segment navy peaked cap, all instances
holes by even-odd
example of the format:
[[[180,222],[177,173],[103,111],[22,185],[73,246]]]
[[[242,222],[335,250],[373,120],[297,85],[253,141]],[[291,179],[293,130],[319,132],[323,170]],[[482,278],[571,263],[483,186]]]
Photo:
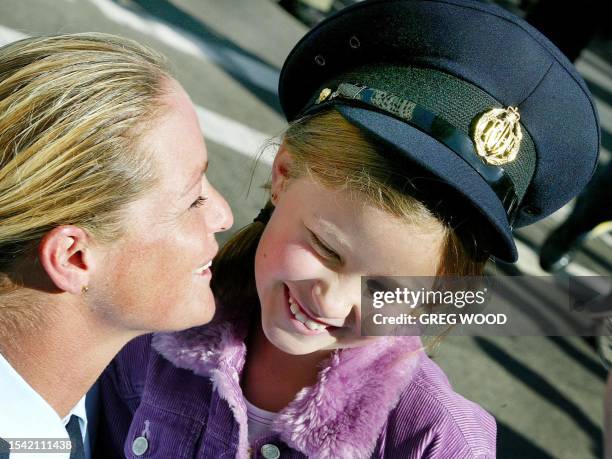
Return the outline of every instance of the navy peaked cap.
[[[599,122],[594,104],[586,86],[574,67],[550,41],[523,20],[498,7],[472,0],[367,0],[343,10],[316,26],[293,48],[282,69],[279,85],[280,103],[289,122],[332,106],[350,122],[398,152],[412,164],[427,171],[450,187],[474,210],[493,236],[481,244],[493,255],[505,261],[517,261],[517,252],[511,229],[533,223],[557,210],[579,193],[591,178],[596,166],[600,142]]]

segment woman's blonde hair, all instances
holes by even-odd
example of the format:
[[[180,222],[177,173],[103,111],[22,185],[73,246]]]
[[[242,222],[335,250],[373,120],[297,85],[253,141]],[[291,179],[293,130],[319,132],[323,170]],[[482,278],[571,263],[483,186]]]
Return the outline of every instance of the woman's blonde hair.
[[[438,275],[477,276],[481,274],[488,257],[474,242],[480,238],[475,232],[477,228],[449,218],[446,207],[453,204],[440,199],[439,193],[430,197],[431,185],[438,191],[445,186],[429,178],[416,185],[424,171],[415,171],[414,166],[398,167],[399,158],[394,158],[391,149],[376,139],[365,135],[359,129],[348,122],[336,110],[328,110],[291,123],[282,137],[282,142],[293,160],[289,175],[293,178],[308,176],[331,189],[342,189],[356,194],[366,202],[410,223],[425,226],[442,223],[444,234]],[[254,272],[254,259],[257,246],[266,224],[257,221],[244,228],[230,239],[216,257],[213,268],[215,274],[212,281],[213,290],[222,303],[246,305],[258,304]],[[413,174],[407,176],[400,171],[413,169]],[[265,209],[272,211],[273,205],[269,200]],[[452,201],[452,190],[446,197]]]
[[[162,109],[160,99],[164,93],[164,79],[168,72],[163,56],[135,42],[111,35],[88,33],[25,39],[0,48],[0,278],[21,257],[37,244],[46,232],[60,225],[70,224],[82,227],[101,243],[108,243],[118,238],[122,231],[121,209],[150,189],[156,179],[150,157],[135,145],[148,124]]]

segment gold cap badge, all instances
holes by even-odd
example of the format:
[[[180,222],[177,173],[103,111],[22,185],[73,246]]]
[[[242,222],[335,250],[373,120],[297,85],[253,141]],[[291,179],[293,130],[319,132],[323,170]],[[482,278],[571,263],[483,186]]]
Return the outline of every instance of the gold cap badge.
[[[516,107],[510,107],[506,108],[494,108],[482,114],[477,120],[474,129],[473,140],[478,154],[486,163],[494,165],[502,165],[513,161],[516,157],[520,148],[520,144],[523,136],[520,124],[520,115]]]

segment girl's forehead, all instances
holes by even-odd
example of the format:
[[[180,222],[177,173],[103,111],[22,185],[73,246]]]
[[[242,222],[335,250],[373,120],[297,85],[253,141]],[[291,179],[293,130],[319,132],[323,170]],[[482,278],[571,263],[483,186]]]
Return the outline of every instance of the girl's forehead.
[[[442,222],[429,214],[426,218],[415,210],[415,218],[408,218],[411,216],[397,216],[376,205],[361,192],[345,188],[337,189],[327,187],[310,178],[296,179],[296,195],[302,200],[300,207],[307,211],[325,230],[332,231],[337,227],[339,223],[348,220],[352,225],[346,230],[350,233],[358,233],[363,230],[378,233],[382,236],[389,236],[391,231],[408,232],[415,234],[426,233],[443,228]]]

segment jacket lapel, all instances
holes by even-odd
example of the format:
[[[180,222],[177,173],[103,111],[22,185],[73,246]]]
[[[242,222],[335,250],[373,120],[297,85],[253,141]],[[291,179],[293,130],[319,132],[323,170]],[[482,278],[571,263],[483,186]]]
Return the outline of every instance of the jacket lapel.
[[[357,459],[370,458],[390,411],[397,405],[401,393],[407,386],[422,354],[420,339],[411,337],[396,338],[380,338],[375,342],[362,347],[342,350],[333,354],[323,368],[315,385],[303,389],[292,403],[280,412],[274,423],[274,428],[288,445],[311,457],[324,458],[348,457]]]
[[[193,328],[175,333],[160,333],[153,336],[152,345],[160,354],[176,366],[180,368],[192,370],[195,374],[210,378],[214,388],[222,399],[226,400],[239,427],[239,440],[237,458],[248,458],[249,454],[247,409],[240,385],[240,375],[244,366],[246,353],[246,346],[244,342],[247,333],[238,331],[236,325],[225,322]]]

